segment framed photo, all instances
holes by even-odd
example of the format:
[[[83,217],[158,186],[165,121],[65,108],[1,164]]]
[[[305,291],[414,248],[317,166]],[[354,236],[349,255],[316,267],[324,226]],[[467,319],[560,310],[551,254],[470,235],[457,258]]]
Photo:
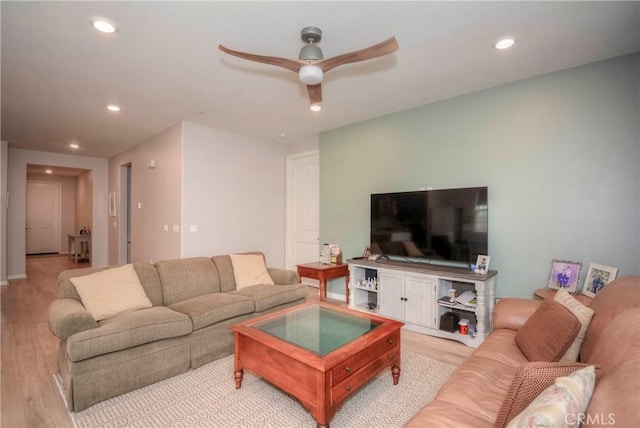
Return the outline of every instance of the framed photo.
[[[109,217],[116,217],[117,213],[116,198],[116,192],[109,192],[108,207],[109,214],[108,212]]]
[[[553,260],[551,264],[551,271],[548,284],[549,288],[557,289],[562,288],[566,289],[569,293],[575,293],[579,279],[580,271],[582,266],[581,262],[566,261],[558,260]]]
[[[485,275],[489,270],[490,257],[486,255],[478,255],[476,263],[474,270],[474,273],[481,274]]]
[[[596,293],[600,291],[605,285],[612,281],[616,277],[618,269],[616,268],[593,263],[590,263],[588,269],[581,292],[590,297],[594,297]]]
[[[364,248],[363,254],[362,257],[368,259],[371,255],[371,249],[369,245],[366,245]]]

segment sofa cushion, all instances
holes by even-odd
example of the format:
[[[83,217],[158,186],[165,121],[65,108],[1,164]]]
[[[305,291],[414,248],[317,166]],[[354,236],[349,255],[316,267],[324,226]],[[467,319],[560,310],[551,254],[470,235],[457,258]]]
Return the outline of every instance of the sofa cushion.
[[[218,273],[215,265],[210,258],[200,257],[189,258],[160,261],[155,264],[161,280],[163,295],[163,303],[167,306],[181,301],[186,300],[202,295],[212,293],[218,293],[221,291]]]
[[[191,319],[187,316],[162,306],[156,306],[122,314],[99,322],[99,328],[83,331],[68,337],[66,345],[67,354],[72,361],[79,361],[96,356],[129,348],[159,340],[182,336],[191,333],[192,329]]]
[[[230,254],[230,258],[232,263],[237,290],[251,286],[261,284],[275,285],[267,269],[266,263],[263,255],[249,254]]]
[[[305,299],[308,294],[308,289],[306,285],[302,284],[290,284],[288,285],[257,285],[246,287],[240,290],[230,293],[248,297],[254,300],[256,312],[262,312],[283,304],[290,303],[300,299]]]
[[[469,413],[477,417],[493,421],[502,404],[503,399],[517,368],[488,356],[479,356],[474,353],[458,367],[436,395],[436,400],[464,407]],[[483,343],[491,340],[492,333]]]
[[[513,418],[519,414],[538,396],[546,389],[553,384],[557,377],[567,376],[580,369],[587,367],[587,364],[565,361],[558,362],[528,362],[521,365],[516,372],[495,422],[495,427],[500,428],[506,426]],[[596,368],[596,381],[604,375],[604,371],[600,368]]]
[[[152,304],[146,295],[138,277],[132,265],[129,264],[80,277],[70,278],[76,288],[83,305],[96,321],[102,320],[119,314],[144,308],[150,308]]]
[[[517,333],[515,337],[518,346],[529,361],[558,361],[573,342],[580,329],[581,325],[577,318],[567,309],[559,303],[551,299],[545,299]]]
[[[169,305],[169,308],[178,312],[188,315],[192,321],[194,331],[221,321],[254,312],[254,301],[250,298],[243,296],[226,293],[211,293]]]
[[[577,300],[573,297],[564,289],[559,289],[554,296],[554,300],[561,304],[571,312],[578,319],[581,324],[581,326],[578,334],[570,346],[561,358],[561,360],[568,361],[577,361],[579,356],[580,348],[584,339],[585,334],[593,316],[594,311]]]
[[[591,417],[586,420],[583,427],[601,427],[605,426],[616,427],[640,427],[640,415],[638,398],[640,389],[640,354],[636,353],[625,362],[617,366],[606,374],[597,384],[587,410],[587,415]]]
[[[622,313],[631,308],[636,308],[640,307],[640,276],[626,276],[617,279],[608,284],[598,292],[589,306],[595,312],[587,331],[580,353],[580,361],[585,362],[591,362],[592,358],[591,354],[599,349],[603,349],[600,343],[601,338],[605,338],[610,335],[610,332],[605,332],[612,320]],[[608,365],[601,363],[597,363],[602,365],[609,372]],[[629,332],[628,328],[623,330],[625,334]]]
[[[550,427],[579,426],[581,422],[579,418],[585,411],[593,393],[595,382],[595,373],[594,366],[587,366],[565,377],[558,377],[551,386],[546,389],[532,401],[526,409],[515,417],[507,426],[512,427],[539,426]]]

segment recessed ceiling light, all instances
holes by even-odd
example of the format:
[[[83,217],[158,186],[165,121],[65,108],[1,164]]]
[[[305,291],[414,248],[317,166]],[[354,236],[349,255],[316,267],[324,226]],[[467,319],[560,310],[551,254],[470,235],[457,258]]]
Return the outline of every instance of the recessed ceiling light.
[[[279,138],[282,139],[286,139],[287,136],[285,132],[280,132],[279,134]]]
[[[511,47],[515,44],[515,39],[511,37],[505,37],[496,41],[493,45],[494,49],[502,50],[507,49]]]
[[[322,104],[319,102],[311,104],[310,109],[311,111],[318,112],[322,110]]]
[[[91,25],[97,30],[101,32],[110,34],[118,31],[116,24],[112,21],[108,19],[101,17],[92,17],[90,20]]]
[[[73,149],[78,149],[80,147],[79,144],[75,143],[71,143],[70,145],[69,143],[69,147]]]
[[[121,110],[119,106],[112,104],[107,106],[107,109],[112,112],[119,112]]]

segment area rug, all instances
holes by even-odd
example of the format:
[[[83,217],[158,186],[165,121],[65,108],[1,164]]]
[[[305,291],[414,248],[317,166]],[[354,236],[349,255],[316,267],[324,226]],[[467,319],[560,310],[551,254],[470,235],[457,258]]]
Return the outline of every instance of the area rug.
[[[123,427],[225,427],[276,427],[280,428],[315,427],[316,423],[310,413],[295,399],[246,371],[241,388],[236,390],[233,378],[233,356],[229,356],[191,371],[96,404],[80,412],[70,413],[76,428]],[[390,370],[385,370],[349,398],[337,412],[330,425],[334,428],[347,427],[352,428],[401,427],[422,407],[432,400],[439,388],[454,371],[454,367],[414,353],[402,352],[400,380],[398,386],[393,385]],[[55,375],[61,393],[66,400],[59,375]]]

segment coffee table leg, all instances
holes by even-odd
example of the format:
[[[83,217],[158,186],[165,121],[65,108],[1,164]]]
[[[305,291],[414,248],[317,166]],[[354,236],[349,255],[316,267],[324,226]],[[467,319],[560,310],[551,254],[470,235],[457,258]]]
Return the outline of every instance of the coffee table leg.
[[[241,385],[243,378],[243,370],[241,369],[234,371],[234,377],[235,381],[236,389],[238,389],[242,386]]]
[[[396,385],[398,384],[401,370],[399,366],[394,365],[391,369],[393,380],[393,384]]]

